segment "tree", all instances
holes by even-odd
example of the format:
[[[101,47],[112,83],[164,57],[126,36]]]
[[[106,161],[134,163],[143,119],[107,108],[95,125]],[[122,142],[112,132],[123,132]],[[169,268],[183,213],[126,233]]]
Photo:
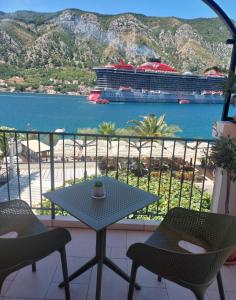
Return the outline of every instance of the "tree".
[[[17,130],[15,128],[11,128],[4,126],[0,126],[0,157],[6,155],[8,155],[9,151],[9,139],[11,138],[15,139],[15,134],[15,133],[6,132],[4,133],[3,131],[13,130]],[[20,138],[19,133],[16,137],[17,139]],[[2,133],[1,131],[2,129]]]
[[[126,127],[130,134],[135,135],[142,137],[174,137],[177,132],[181,131],[181,130],[178,126],[174,125],[167,125],[166,121],[165,120],[165,115],[161,115],[159,118],[154,114],[150,114],[147,116],[142,116],[143,120],[132,120],[128,121],[128,126]],[[148,141],[142,142],[140,140],[131,142],[131,145],[137,149],[139,152],[142,147],[147,147]]]
[[[78,134],[81,134],[79,141],[76,141],[75,144],[83,149],[84,148],[88,146],[93,144],[96,139],[95,140],[95,136],[86,136],[86,134],[94,134],[94,135],[98,134],[98,132],[96,128],[78,128],[77,131]]]
[[[98,133],[104,135],[111,135],[113,136],[117,135],[118,132],[116,127],[115,123],[109,122],[103,122],[99,124],[98,129]],[[111,148],[112,143],[111,145],[112,140],[115,140],[111,138],[106,139],[108,140],[110,147]]]
[[[103,122],[99,124],[98,129],[98,133],[104,135],[116,135],[117,133],[117,129],[115,123],[109,122]]]
[[[210,158],[216,168],[217,167],[222,168],[226,173],[227,179],[226,188],[225,209],[225,214],[229,214],[229,208],[230,192],[231,182],[235,182],[236,180],[236,139],[229,137],[230,136],[226,137],[221,136],[219,139],[215,140],[212,146],[212,149]]]
[[[109,122],[103,122],[98,125],[98,129],[94,128],[81,128],[77,130],[77,133],[82,134],[90,134],[111,135],[117,135],[118,131],[118,130],[116,127],[115,123]],[[111,145],[112,138],[108,138],[109,144]]]
[[[143,120],[132,120],[128,121],[128,124],[132,124],[127,126],[127,128],[131,130],[135,134],[139,136],[146,137],[173,137],[175,136],[177,132],[181,131],[181,130],[178,126],[174,125],[167,125],[166,121],[165,120],[165,115],[161,115],[159,118],[154,114],[150,114],[147,116],[142,116]]]

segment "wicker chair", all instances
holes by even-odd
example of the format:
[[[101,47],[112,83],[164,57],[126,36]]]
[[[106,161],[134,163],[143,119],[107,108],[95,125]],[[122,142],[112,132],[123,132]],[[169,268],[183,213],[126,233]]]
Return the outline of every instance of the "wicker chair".
[[[133,260],[128,298],[132,300],[137,268],[141,266],[158,275],[159,280],[163,277],[191,290],[195,295],[198,300],[203,300],[206,289],[213,283],[216,276],[221,300],[225,300],[223,286],[221,278],[220,269],[226,259],[236,246],[236,217],[210,213],[193,211],[181,208],[175,208],[170,210],[158,228],[145,243],[136,243],[130,246],[126,255]],[[192,244],[198,245],[206,250],[205,252],[196,254],[186,250],[179,245],[179,241],[186,241]]]
[[[32,264],[32,271],[36,272],[36,264],[35,262],[47,256],[57,250],[60,252],[63,273],[65,285],[65,291],[66,299],[69,300],[70,296],[68,276],[66,259],[65,246],[71,239],[70,234],[67,230],[60,228],[49,230],[41,223],[33,213],[27,203],[21,200],[13,200],[11,201],[0,203],[0,235],[12,232],[17,232],[17,238],[12,238],[0,237],[0,248],[1,252],[0,259],[0,293],[1,291],[2,285],[6,277],[11,273],[25,266]]]

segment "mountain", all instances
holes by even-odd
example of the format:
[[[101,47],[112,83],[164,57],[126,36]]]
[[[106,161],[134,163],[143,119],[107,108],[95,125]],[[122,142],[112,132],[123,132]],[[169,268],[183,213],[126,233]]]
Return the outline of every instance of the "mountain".
[[[230,60],[231,46],[225,44],[226,39],[230,37],[226,28],[218,18],[207,19],[203,18],[189,20],[172,17],[165,18],[157,17],[150,17],[139,14],[128,13],[113,15],[104,15],[82,11],[77,9],[67,9],[53,13],[41,13],[29,11],[18,11],[14,13],[8,13],[0,12],[0,63],[22,68],[55,67],[76,67],[89,69],[96,65],[102,65],[112,62],[117,62],[122,58],[134,64],[139,64],[145,61],[149,57],[161,57],[162,61],[174,66],[178,71],[188,71],[200,73],[207,68],[216,65],[225,70]]]

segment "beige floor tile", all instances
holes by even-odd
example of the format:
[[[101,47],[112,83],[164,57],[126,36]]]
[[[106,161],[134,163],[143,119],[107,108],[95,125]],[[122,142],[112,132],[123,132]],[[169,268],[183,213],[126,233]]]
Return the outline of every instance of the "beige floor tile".
[[[88,285],[86,284],[72,284],[74,283],[70,284],[70,290],[71,300],[86,300]],[[63,288],[59,288],[57,284],[54,283],[50,285],[48,292],[45,299],[64,300],[65,298],[65,292]]]
[[[146,232],[142,231],[144,232],[134,231],[127,231],[127,248],[131,245],[138,242],[144,242],[151,234],[150,232]]]
[[[46,294],[50,284],[52,280],[53,275],[56,270],[58,263],[58,259],[54,256],[50,256],[42,260],[37,263],[37,272],[33,273],[30,265],[24,268],[19,271],[16,277],[12,282],[10,289],[8,289],[5,296],[8,297],[35,298],[44,298]]]
[[[126,252],[127,254],[127,252],[126,248],[115,247],[111,247],[111,251],[110,256],[112,258],[122,258],[127,259]]]
[[[219,292],[217,291],[210,291],[210,290],[206,292],[206,296],[207,300],[221,300],[220,297]],[[225,299],[227,300],[231,300],[228,293],[229,292],[225,292]],[[235,300],[236,298],[236,292],[234,295],[234,298],[231,298]],[[232,293],[234,293],[233,291]]]
[[[1,296],[5,296],[7,292],[10,288],[12,284],[12,281],[6,279],[3,284],[1,292]]]
[[[192,292],[188,289],[182,287],[174,283],[167,280],[166,281],[166,286],[169,299],[170,300],[196,300],[196,298]]]
[[[111,270],[105,266],[103,267],[102,286],[102,291],[101,296],[102,294],[102,300],[121,300],[126,299],[127,295],[128,283],[118,275]],[[92,299],[95,295],[96,289],[97,267],[94,267],[93,270],[88,292],[88,299]],[[123,259],[115,259],[113,261],[123,270],[127,273],[127,261]]]
[[[227,295],[227,299],[225,300],[235,300],[236,298],[236,292],[226,292]]]
[[[72,239],[76,240],[81,241],[85,240],[91,242],[89,243],[93,243],[95,246],[96,240],[96,234],[94,230],[90,229],[72,229],[68,230],[70,231]]]
[[[126,248],[126,233],[125,231],[117,230],[108,230],[107,233],[106,242],[107,246],[113,247],[117,247]]]
[[[236,291],[236,278],[233,272],[232,273],[232,268],[227,266],[223,266],[221,270],[221,274],[224,288],[226,291]],[[218,291],[217,281],[215,280],[211,286],[210,285],[209,290]]]
[[[167,291],[166,289],[156,288],[147,288],[145,287],[140,290],[136,291],[135,289],[134,294],[133,300],[169,300],[168,296]]]
[[[161,288],[164,289],[166,288],[165,280],[163,278],[160,283],[157,279],[157,275],[149,271],[142,267],[139,267],[137,272],[136,279],[137,283],[138,283],[143,287]],[[131,266],[131,261],[128,261],[129,272],[130,274]]]
[[[72,229],[74,230],[70,230],[72,239],[68,245],[66,247],[66,251],[68,256],[70,256],[91,257],[95,255],[96,239],[95,231],[87,229],[82,229],[78,230]]]
[[[234,265],[226,265],[222,268],[228,268],[232,273],[235,279],[236,279],[236,264]]]
[[[73,273],[73,272],[77,270],[88,261],[88,258],[69,257],[67,257],[68,271],[69,275]],[[72,283],[83,283],[88,284],[89,282],[92,270],[92,268],[90,269],[73,280]],[[59,264],[55,273],[52,280],[53,282],[58,283],[62,281],[63,279],[61,264],[59,262]]]

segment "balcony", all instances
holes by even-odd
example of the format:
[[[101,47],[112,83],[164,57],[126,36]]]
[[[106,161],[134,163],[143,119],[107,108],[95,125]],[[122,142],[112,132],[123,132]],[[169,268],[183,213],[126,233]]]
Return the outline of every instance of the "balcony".
[[[0,188],[0,201],[6,201],[17,198],[27,201],[35,212],[41,216],[49,226],[60,226],[69,227],[72,235],[72,240],[67,248],[68,262],[70,274],[77,267],[85,262],[94,255],[95,247],[95,232],[68,217],[65,213],[52,205],[43,197],[43,193],[56,188],[69,185],[96,176],[111,176],[117,179],[160,196],[160,201],[129,216],[108,230],[107,245],[107,255],[125,270],[130,273],[131,262],[126,256],[126,252],[130,244],[139,241],[144,241],[170,208],[178,206],[199,210],[210,210],[214,176],[209,160],[211,141],[202,139],[156,138],[149,138],[125,136],[115,136],[17,131],[1,131],[1,168],[4,174],[4,183]],[[2,299],[64,299],[64,291],[57,287],[58,283],[61,279],[59,255],[55,254],[39,262],[37,273],[32,273],[30,267],[25,268],[8,277],[4,285]],[[195,299],[191,292],[165,280],[159,283],[156,276],[140,268],[137,279],[142,286],[142,291],[136,291],[134,299],[185,299],[189,300]],[[114,273],[104,267],[102,299],[127,299],[128,284]],[[71,289],[72,299],[94,299],[95,293],[96,271],[94,267],[71,283]],[[223,267],[223,278],[227,300],[236,298],[236,266]],[[214,283],[207,292],[207,300],[219,299],[217,287]],[[75,224],[82,228],[72,228]]]
[[[32,208],[55,215],[54,207],[51,208],[42,196],[44,192],[96,176],[106,175],[161,196],[161,200],[151,207],[146,208],[130,218],[137,218],[141,215],[148,219],[159,219],[172,207],[181,206],[198,210],[210,210],[213,185],[213,171],[209,162],[209,155],[212,141],[203,139],[160,138],[127,136],[111,136],[84,134],[77,134],[17,131],[0,131],[1,140],[0,169],[4,171],[5,184],[0,187],[0,201],[20,198],[28,202]]]

